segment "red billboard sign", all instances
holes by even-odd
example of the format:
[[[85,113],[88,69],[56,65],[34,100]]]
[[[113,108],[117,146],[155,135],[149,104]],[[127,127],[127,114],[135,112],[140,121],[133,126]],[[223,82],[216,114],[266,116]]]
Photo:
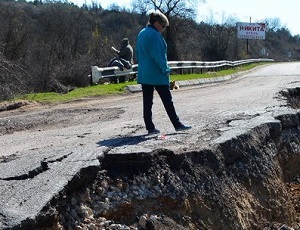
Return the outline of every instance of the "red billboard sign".
[[[264,40],[265,38],[265,33],[266,27],[265,23],[246,23],[240,22],[238,23],[237,24],[237,35],[239,39],[260,39]]]

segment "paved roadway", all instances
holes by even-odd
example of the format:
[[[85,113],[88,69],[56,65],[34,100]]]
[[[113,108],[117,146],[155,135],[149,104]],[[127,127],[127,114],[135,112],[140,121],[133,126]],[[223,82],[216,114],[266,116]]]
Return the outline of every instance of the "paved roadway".
[[[34,219],[47,203],[64,188],[67,184],[81,169],[99,165],[99,157],[103,156],[103,152],[112,153],[148,152],[158,148],[166,148],[178,153],[206,148],[239,134],[254,126],[267,121],[273,120],[276,114],[287,112],[286,101],[280,96],[279,92],[287,88],[300,87],[300,63],[276,63],[257,68],[240,76],[224,82],[184,87],[177,91],[173,91],[173,98],[178,114],[184,123],[192,125],[193,129],[185,133],[175,133],[157,95],[155,95],[154,108],[154,121],[159,129],[167,136],[164,140],[160,139],[155,136],[145,136],[145,131],[143,127],[141,93],[137,93],[124,97],[116,97],[107,100],[92,102],[94,107],[121,109],[123,112],[117,117],[106,121],[68,127],[60,127],[46,130],[18,132],[8,135],[0,136],[0,157],[7,156],[7,162],[0,161],[0,229],[17,225],[26,219]]]

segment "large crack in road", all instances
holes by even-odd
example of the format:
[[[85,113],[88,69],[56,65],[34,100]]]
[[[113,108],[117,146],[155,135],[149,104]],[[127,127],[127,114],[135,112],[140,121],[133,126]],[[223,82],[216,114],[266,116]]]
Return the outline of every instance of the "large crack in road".
[[[110,142],[104,157],[99,159],[100,165],[93,168],[84,168],[71,181],[60,194],[47,205],[35,223],[23,223],[13,229],[158,229],[279,229],[300,229],[300,129],[300,113],[296,111],[279,114],[275,119],[252,126],[248,131],[234,136],[230,133],[220,138],[212,148],[189,151],[179,154],[167,149],[159,148],[155,151],[121,154],[110,152],[112,148],[120,146],[124,143],[136,144],[140,138],[124,137]],[[290,107],[298,108],[298,101],[294,98],[299,96],[297,89],[290,89],[282,93],[287,97]],[[235,122],[240,119],[233,119],[227,123]],[[248,119],[255,119],[259,116],[253,116]]]

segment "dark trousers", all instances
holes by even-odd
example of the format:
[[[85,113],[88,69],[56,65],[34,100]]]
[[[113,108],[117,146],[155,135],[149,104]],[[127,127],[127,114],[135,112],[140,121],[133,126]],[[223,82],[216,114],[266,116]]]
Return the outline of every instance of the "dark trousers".
[[[163,103],[165,109],[175,129],[182,125],[177,115],[173,104],[172,97],[170,89],[168,85],[150,85],[142,84],[143,96],[143,114],[144,120],[146,127],[147,130],[151,130],[155,129],[155,125],[153,124],[152,117],[152,112],[153,98],[154,88],[157,91]]]

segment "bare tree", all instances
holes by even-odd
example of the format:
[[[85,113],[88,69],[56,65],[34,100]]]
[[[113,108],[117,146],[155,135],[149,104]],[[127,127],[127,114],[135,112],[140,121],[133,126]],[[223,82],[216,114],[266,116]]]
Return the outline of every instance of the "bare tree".
[[[238,54],[235,52],[239,48],[237,47],[236,30],[236,22],[239,21],[235,18],[230,16],[228,18],[224,13],[221,19],[221,23],[217,23],[212,12],[208,19],[208,23],[201,23],[199,31],[201,35],[200,37],[204,42],[202,46],[203,59],[206,60],[212,61],[228,59],[230,57],[232,58]],[[231,49],[229,53],[228,49],[231,44]]]
[[[282,21],[278,18],[267,18],[263,20],[266,24],[266,31],[269,32],[275,32],[282,27],[281,22]]]
[[[17,94],[15,93],[22,94],[27,93],[30,88],[31,83],[31,79],[33,79],[32,75],[26,71],[24,66],[22,66],[16,62],[9,60],[8,60],[0,53],[0,100],[6,100],[11,98]]]
[[[185,28],[181,27],[178,19],[191,19],[195,18],[196,14],[196,9],[199,1],[193,0],[135,0],[133,4],[138,8],[135,8],[141,12],[141,13],[145,13],[150,10],[157,10],[165,14],[170,21],[170,25],[167,29],[165,35],[168,46],[168,56],[169,60],[179,60],[178,48],[176,47],[177,43],[177,34],[182,32]],[[206,0],[201,0],[204,2]]]
[[[137,13],[146,13],[151,10],[158,10],[165,14],[168,18],[169,19],[172,17],[188,18],[192,19],[195,17],[196,13],[196,9],[199,2],[200,1],[194,0],[134,0],[133,3]],[[202,0],[203,3],[206,0]]]
[[[26,14],[21,7],[16,7],[11,3],[2,3],[6,6],[0,9],[0,22],[1,26],[0,31],[0,36],[2,51],[4,55],[8,60],[12,60],[16,61],[20,59],[25,55],[27,43],[29,42],[29,32],[30,24]]]

